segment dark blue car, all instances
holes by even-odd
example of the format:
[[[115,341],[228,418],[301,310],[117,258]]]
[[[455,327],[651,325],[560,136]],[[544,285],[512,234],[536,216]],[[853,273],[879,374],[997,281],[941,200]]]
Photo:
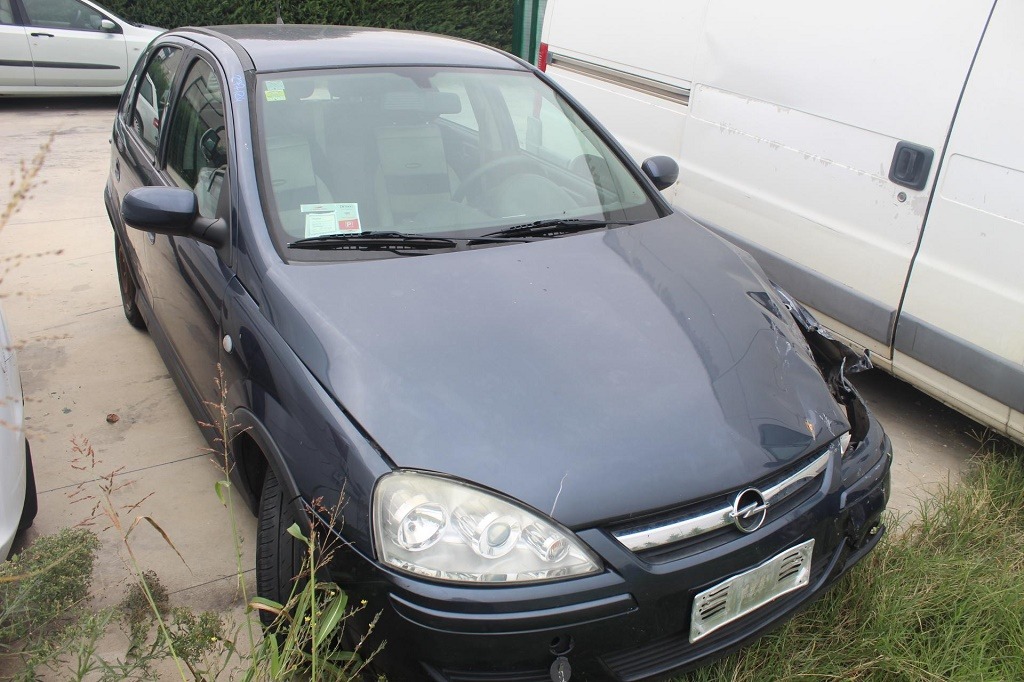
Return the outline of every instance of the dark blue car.
[[[675,182],[676,165],[656,156],[639,168],[581,107],[533,67],[499,50],[439,36],[343,27],[241,26],[179,29],[157,38],[136,69],[115,120],[106,204],[114,230],[119,279],[127,320],[149,332],[199,422],[214,422],[222,367],[227,409],[238,434],[231,444],[234,480],[260,518],[256,574],[261,595],[286,599],[303,552],[285,528],[345,498],[335,532],[345,541],[330,567],[335,580],[382,617],[374,635],[389,641],[379,664],[397,679],[466,680],[637,679],[664,674],[711,658],[776,625],[826,588],[877,544],[889,489],[890,443],[844,375],[866,361],[830,338],[798,304],[772,285],[750,257],[670,207],[657,191]],[[134,104],[145,81],[162,103],[156,140],[132,127]]]

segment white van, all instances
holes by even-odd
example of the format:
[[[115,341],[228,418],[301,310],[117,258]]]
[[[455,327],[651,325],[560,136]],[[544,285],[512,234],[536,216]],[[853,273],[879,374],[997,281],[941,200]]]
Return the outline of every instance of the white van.
[[[999,432],[1024,443],[1024,38],[1024,0],[974,0],[937,4],[929,0],[867,1],[846,5],[809,0],[634,0],[548,0],[540,49],[549,73],[606,124],[637,160],[664,153],[680,162],[679,182],[665,192],[676,205],[751,252],[769,274],[843,338],[869,351],[876,364]]]

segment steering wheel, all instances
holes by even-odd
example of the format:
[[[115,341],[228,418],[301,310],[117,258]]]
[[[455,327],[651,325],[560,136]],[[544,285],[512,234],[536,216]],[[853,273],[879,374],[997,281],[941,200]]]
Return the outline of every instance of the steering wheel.
[[[452,195],[452,201],[461,202],[474,193],[477,188],[487,176],[503,171],[510,175],[514,175],[522,173],[530,173],[537,174],[538,168],[536,163],[528,157],[518,154],[509,156],[501,156],[484,163],[462,180],[458,188]],[[516,169],[513,173],[512,169]]]

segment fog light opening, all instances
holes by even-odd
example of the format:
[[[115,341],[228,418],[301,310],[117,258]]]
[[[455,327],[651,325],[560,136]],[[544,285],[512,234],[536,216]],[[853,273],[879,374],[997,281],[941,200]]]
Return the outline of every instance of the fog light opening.
[[[567,634],[560,634],[552,639],[550,645],[550,652],[556,656],[566,656],[573,650],[575,643],[573,637]]]

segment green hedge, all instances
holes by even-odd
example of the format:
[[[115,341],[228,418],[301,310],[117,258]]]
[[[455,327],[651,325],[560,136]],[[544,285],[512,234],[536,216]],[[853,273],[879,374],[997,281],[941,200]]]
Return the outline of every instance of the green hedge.
[[[426,31],[466,38],[509,50],[512,43],[513,0],[281,0],[282,19],[287,23],[305,23],[368,26]],[[273,23],[276,19],[276,2],[272,0],[252,0],[241,2],[234,0],[106,0],[102,3],[116,14],[128,20],[169,28],[188,25],[194,26],[248,23]]]

